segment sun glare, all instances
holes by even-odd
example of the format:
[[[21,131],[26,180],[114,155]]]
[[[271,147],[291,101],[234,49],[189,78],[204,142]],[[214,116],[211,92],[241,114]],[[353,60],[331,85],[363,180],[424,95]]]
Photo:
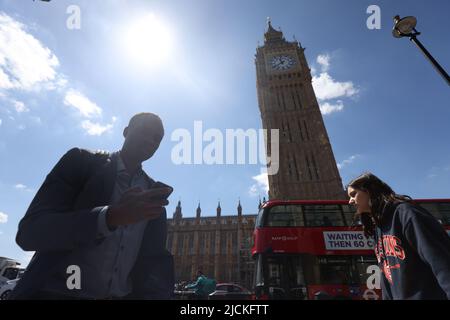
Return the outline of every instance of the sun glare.
[[[164,23],[153,14],[148,14],[131,22],[132,23],[125,28],[122,37],[122,45],[133,63],[139,66],[146,66],[150,67],[160,65],[168,58],[172,50],[172,36],[170,31]]]

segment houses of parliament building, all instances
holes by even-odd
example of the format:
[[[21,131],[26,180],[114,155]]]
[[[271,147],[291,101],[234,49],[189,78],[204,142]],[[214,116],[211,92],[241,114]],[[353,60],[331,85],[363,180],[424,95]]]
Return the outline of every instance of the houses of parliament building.
[[[264,44],[257,48],[255,58],[258,102],[263,129],[279,129],[279,169],[277,174],[269,175],[269,199],[291,200],[296,199],[312,200],[317,199],[345,199],[345,194],[332,149],[312,84],[311,72],[304,53],[304,49],[298,41],[287,41],[281,31],[273,29],[270,20],[264,36]],[[180,201],[172,218],[168,220],[168,231],[167,248],[174,255],[175,263],[176,281],[190,281],[195,278],[196,272],[200,268],[208,276],[212,276],[219,282],[232,282],[240,284],[249,289],[253,289],[254,265],[251,255],[252,235],[257,214],[242,214],[243,210],[239,202],[235,216],[222,216],[219,202],[215,216],[202,217],[200,204],[195,218],[183,218]],[[268,140],[267,147],[272,144]],[[269,156],[270,148],[266,150]]]
[[[200,203],[197,209],[196,217],[183,218],[180,200],[172,219],[168,219],[168,228],[167,247],[174,256],[176,282],[183,281],[191,281],[195,279],[197,270],[201,269],[208,277],[213,277],[219,282],[231,282],[240,284],[248,288],[253,288],[254,264],[251,255],[252,236],[255,224],[256,214],[243,216],[240,202],[237,207],[237,211],[235,215],[222,216],[219,202],[215,216],[201,217]]]

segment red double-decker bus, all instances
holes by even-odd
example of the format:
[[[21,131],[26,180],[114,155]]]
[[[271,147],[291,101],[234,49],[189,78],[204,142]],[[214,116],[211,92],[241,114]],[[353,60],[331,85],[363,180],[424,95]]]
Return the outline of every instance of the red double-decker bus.
[[[257,299],[381,299],[381,294],[373,277],[379,271],[374,253],[372,240],[364,237],[361,226],[353,226],[354,208],[345,201],[338,200],[334,201],[268,201],[262,207],[258,215],[253,237],[252,255],[255,260],[255,291]],[[430,211],[442,224],[450,235],[450,199],[422,199],[412,201]],[[367,287],[367,282],[374,284]]]

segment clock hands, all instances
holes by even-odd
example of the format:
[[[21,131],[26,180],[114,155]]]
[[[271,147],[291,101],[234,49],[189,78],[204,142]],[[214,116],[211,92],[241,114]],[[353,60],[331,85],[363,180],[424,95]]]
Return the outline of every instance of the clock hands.
[[[285,55],[281,55],[283,56],[276,56],[272,58],[272,66],[274,69],[281,70],[286,70],[290,68],[291,66],[295,64],[295,62],[293,58],[289,56]]]

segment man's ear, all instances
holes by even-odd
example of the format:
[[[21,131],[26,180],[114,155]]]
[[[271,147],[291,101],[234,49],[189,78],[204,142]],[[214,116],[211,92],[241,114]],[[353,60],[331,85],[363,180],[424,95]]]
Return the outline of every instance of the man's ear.
[[[123,131],[123,135],[125,139],[128,133],[128,127],[125,127]]]

